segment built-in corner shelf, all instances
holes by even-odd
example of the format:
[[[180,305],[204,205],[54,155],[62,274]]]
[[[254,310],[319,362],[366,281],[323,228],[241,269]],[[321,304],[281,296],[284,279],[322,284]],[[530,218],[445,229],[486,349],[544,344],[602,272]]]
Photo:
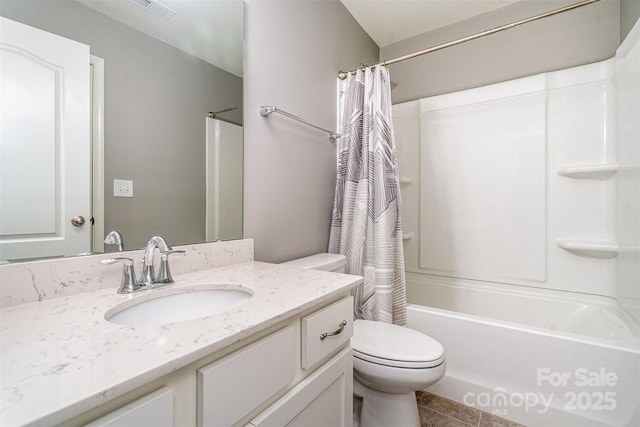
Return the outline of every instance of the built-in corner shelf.
[[[402,237],[404,241],[413,239],[415,235],[413,234],[415,233],[403,233]]]
[[[619,169],[619,164],[610,164],[582,165],[574,165],[558,167],[557,172],[558,175],[576,179],[605,179],[609,178],[617,173]]]
[[[578,255],[597,258],[612,258],[617,256],[619,251],[619,246],[617,242],[611,241],[580,240],[568,239],[558,239],[556,242],[557,246],[563,249]]]
[[[402,184],[407,184],[412,183],[412,179],[409,177],[399,177],[399,183]]]

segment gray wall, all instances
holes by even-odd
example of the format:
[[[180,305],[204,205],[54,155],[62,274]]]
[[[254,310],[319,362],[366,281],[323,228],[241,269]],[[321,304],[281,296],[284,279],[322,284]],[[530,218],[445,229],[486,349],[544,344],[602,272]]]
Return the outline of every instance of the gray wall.
[[[274,105],[320,126],[330,129],[336,128],[336,78],[338,71],[354,68],[357,64],[376,62],[379,50],[339,1],[271,1],[249,0],[245,5],[245,117],[245,175],[244,236],[255,238],[255,259],[263,261],[278,262],[327,250],[336,173],[336,146],[328,141],[326,134],[275,114],[265,119],[256,112],[260,105]]]
[[[153,234],[163,234],[171,244],[205,241],[205,119],[207,112],[242,104],[242,79],[72,1],[21,1],[1,0],[0,15],[90,45],[92,54],[105,59],[105,231],[117,229],[123,233],[128,248],[142,247]],[[134,198],[113,198],[113,178],[134,180]]]
[[[620,41],[622,42],[628,34],[637,20],[639,19],[640,15],[640,0],[620,0]]]
[[[397,103],[503,81],[544,72],[566,68],[611,58],[619,44],[620,28],[619,0],[602,0],[596,3],[558,15],[526,24],[501,32],[390,66],[393,102]],[[577,2],[574,0],[524,0],[488,13],[381,48],[381,59],[390,59],[532,16]]]

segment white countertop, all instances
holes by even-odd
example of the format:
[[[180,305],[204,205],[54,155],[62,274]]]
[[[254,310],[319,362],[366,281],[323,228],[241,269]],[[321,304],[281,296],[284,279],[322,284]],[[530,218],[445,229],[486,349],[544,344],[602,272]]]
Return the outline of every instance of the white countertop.
[[[167,287],[125,295],[116,294],[119,283],[114,283],[112,288],[9,307],[0,311],[1,366],[0,371],[0,426],[28,425],[51,425],[66,420],[169,373],[297,314],[321,302],[331,299],[361,282],[360,277],[257,262],[246,262],[229,266],[175,276],[176,283]],[[106,322],[104,313],[121,302],[164,290],[214,283],[226,284],[235,283],[250,287],[255,292],[251,299],[222,313],[203,318],[170,324],[134,327]]]

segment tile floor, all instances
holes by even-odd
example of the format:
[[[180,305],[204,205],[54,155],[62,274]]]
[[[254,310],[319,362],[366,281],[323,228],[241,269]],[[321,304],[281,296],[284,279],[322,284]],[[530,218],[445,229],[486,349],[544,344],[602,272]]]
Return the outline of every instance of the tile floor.
[[[475,408],[464,405],[430,393],[422,391],[416,392],[421,423],[421,427],[467,427],[471,426],[476,427],[525,427],[519,424],[493,415]]]

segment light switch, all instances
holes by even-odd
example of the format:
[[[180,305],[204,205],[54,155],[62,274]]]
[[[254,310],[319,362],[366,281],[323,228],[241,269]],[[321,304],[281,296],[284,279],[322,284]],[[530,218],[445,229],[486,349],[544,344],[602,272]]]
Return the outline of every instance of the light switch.
[[[114,182],[114,197],[133,197],[133,180],[126,180],[114,179],[113,184]]]

